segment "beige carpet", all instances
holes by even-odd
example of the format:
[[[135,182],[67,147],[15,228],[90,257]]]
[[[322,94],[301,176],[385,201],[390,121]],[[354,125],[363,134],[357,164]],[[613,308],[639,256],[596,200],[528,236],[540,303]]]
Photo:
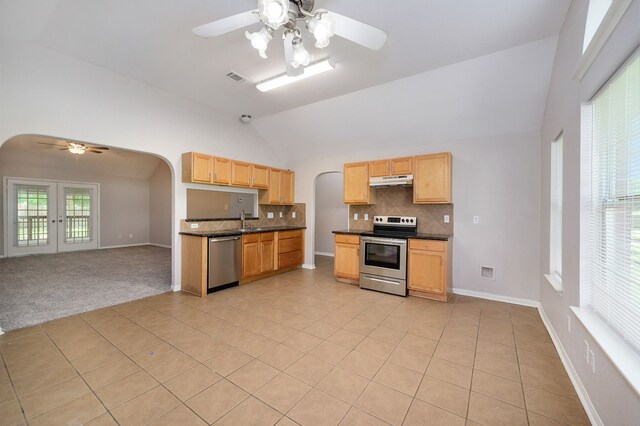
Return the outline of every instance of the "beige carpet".
[[[135,247],[39,255],[0,259],[0,326],[4,332],[104,307],[118,304],[170,291],[171,287],[171,249],[153,246],[139,246]]]

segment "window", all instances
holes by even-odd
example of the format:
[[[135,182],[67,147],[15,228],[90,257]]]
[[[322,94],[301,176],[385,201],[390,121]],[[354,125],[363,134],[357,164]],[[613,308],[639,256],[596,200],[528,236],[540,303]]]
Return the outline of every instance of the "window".
[[[581,296],[583,305],[587,305],[637,351],[640,351],[640,57],[637,53],[601,90],[583,110],[583,166],[582,195],[583,200]]]
[[[563,154],[563,134],[551,143],[551,174],[550,197],[550,259],[549,274],[546,276],[551,285],[558,291],[562,291],[562,218]]]

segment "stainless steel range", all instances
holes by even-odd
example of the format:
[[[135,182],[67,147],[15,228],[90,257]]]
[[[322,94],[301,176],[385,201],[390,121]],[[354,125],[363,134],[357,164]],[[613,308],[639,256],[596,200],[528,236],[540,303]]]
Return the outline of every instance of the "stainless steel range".
[[[406,282],[407,274],[407,238],[417,235],[417,217],[385,216],[374,216],[373,223],[374,223],[373,232],[361,234],[360,281],[360,288],[369,289],[403,296],[407,296],[407,286]]]

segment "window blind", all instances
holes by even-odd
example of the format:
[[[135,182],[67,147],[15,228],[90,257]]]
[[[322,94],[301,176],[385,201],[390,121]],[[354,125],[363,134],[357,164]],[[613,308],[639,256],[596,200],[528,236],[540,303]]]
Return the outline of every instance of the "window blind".
[[[591,125],[590,140],[586,149],[590,164],[582,165],[590,169],[591,180],[582,188],[589,190],[587,206],[586,241],[587,246],[586,272],[583,283],[588,305],[599,315],[635,349],[640,351],[640,56],[636,56],[615,75],[594,98],[591,105],[591,120],[585,125]]]
[[[549,274],[561,283],[562,271],[562,188],[563,182],[562,178],[563,172],[563,137],[561,134],[551,145],[551,185],[550,192],[551,196],[550,203],[550,263]]]

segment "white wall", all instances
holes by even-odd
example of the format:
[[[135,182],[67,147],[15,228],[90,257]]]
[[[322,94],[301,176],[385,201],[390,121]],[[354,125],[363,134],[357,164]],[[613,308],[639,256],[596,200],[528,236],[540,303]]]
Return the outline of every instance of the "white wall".
[[[579,304],[580,189],[580,105],[591,98],[601,86],[624,61],[640,43],[640,1],[634,0],[612,35],[581,82],[572,77],[582,53],[583,39],[588,6],[587,1],[573,1],[559,39],[542,131],[541,154],[542,173],[541,188],[541,260],[537,276],[540,283],[540,299],[542,306],[570,359],[602,422],[607,425],[626,425],[637,424],[640,414],[640,397],[629,385],[569,309]],[[560,131],[564,131],[563,176],[563,294],[556,293],[542,275],[549,270],[549,224],[550,144]],[[585,339],[595,351],[596,373],[591,372],[584,359],[583,352]],[[571,318],[572,328],[570,334],[565,326],[567,314]]]
[[[172,204],[171,200],[172,190],[172,180],[171,171],[168,165],[162,160],[149,180],[149,243],[167,246],[171,246],[172,240],[172,229],[171,225],[172,211]]]
[[[185,190],[181,180],[181,153],[191,150],[281,167],[283,162],[250,127],[240,123],[237,118],[95,66],[30,43],[6,43],[0,44],[0,94],[0,143],[14,136],[25,134],[39,134],[152,153],[164,158],[172,166],[174,183],[172,230],[173,248],[173,288],[180,288],[180,267],[179,220],[186,215]]]
[[[317,177],[315,184],[315,253],[334,254],[334,243],[332,231],[342,229],[348,228],[348,208],[343,202],[343,173],[326,173]]]
[[[336,156],[290,163],[290,167],[296,170],[296,201],[307,203],[307,236],[315,235],[315,202],[313,189],[316,176],[329,171],[342,171],[343,163],[437,152],[450,151],[453,155],[453,199],[454,207],[453,288],[490,293],[519,299],[538,300],[539,282],[537,275],[539,259],[539,217],[540,211],[539,132],[522,133],[455,141],[446,141],[427,143],[419,139],[409,140],[415,147],[385,150],[346,152]],[[496,281],[479,278],[480,265],[496,267]],[[305,244],[305,264],[312,265],[314,241],[307,237]],[[474,226],[472,219],[475,215],[480,216],[480,223]]]

